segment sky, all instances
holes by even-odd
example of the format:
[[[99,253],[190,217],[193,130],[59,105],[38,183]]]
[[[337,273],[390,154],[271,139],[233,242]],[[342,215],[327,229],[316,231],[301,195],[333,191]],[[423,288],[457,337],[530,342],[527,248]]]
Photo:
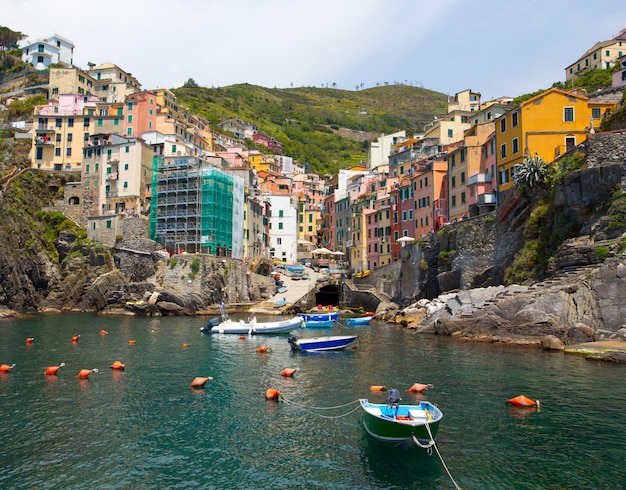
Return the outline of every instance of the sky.
[[[578,59],[597,42],[610,39],[626,27],[626,2],[619,0],[375,0],[108,0],[101,2],[70,0],[0,0],[0,24],[28,35],[31,41],[57,34],[74,42],[74,65],[87,69],[87,63],[114,63],[137,78],[145,89],[181,87],[190,77],[200,86],[217,87],[246,83],[271,88],[314,86],[354,90],[401,82],[450,95],[468,89],[481,93],[483,102],[503,95],[512,97],[548,88],[555,82],[565,80],[565,68]]]

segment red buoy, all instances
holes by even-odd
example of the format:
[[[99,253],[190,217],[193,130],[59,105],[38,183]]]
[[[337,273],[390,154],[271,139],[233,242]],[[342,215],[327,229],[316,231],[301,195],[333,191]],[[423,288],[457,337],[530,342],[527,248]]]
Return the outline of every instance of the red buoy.
[[[119,361],[115,361],[110,367],[111,369],[118,370],[124,370],[125,368],[125,364],[124,364]]]
[[[79,372],[78,377],[78,378],[83,379],[87,379],[93,373],[97,373],[98,371],[98,369],[83,369]]]
[[[77,335],[72,337],[72,342],[77,342],[79,340],[80,336],[81,335]]]
[[[184,343],[183,342],[182,347],[185,349],[190,347],[190,344],[188,343]]]
[[[26,343],[29,344],[34,342],[34,338],[30,337],[26,339]]]
[[[265,393],[265,399],[268,400],[278,400],[280,396],[280,391],[276,389],[267,389]]]
[[[103,329],[99,332],[101,333],[99,334],[103,336],[108,334],[109,333],[105,330]]]
[[[136,344],[136,340],[132,339],[128,341],[129,346],[130,345],[134,345]]]
[[[421,393],[427,389],[433,387],[433,385],[432,384],[428,384],[414,383],[409,389],[405,390],[406,392],[415,393]]]
[[[57,375],[58,372],[61,367],[65,366],[65,363],[61,363],[60,365],[56,366],[49,366],[44,372],[45,375]]]
[[[240,336],[239,337],[240,340],[245,340],[245,336],[242,335]]]
[[[535,407],[540,408],[540,400],[533,400],[529,398],[524,395],[519,395],[519,396],[509,399],[507,402],[516,406],[523,407]]]
[[[211,377],[197,377],[193,379],[193,380],[190,384],[191,387],[199,388],[200,387],[204,387],[204,386],[208,381],[214,379]]]
[[[15,364],[9,365],[5,364],[1,364],[3,365],[0,365],[0,372],[8,372],[12,370],[15,366]]]
[[[266,353],[270,350],[269,346],[261,346],[255,351],[258,353]]]
[[[297,370],[296,368],[286,368],[282,370],[280,374],[283,376],[288,377],[292,377]]]

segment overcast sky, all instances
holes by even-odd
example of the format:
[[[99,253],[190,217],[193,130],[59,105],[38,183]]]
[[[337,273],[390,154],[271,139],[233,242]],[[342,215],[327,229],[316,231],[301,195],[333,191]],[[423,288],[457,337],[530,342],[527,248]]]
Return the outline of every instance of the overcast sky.
[[[219,87],[245,82],[266,87],[334,86],[347,90],[404,82],[450,95],[468,88],[481,93],[483,101],[502,96],[516,96],[544,88],[565,79],[565,69],[598,41],[610,39],[626,26],[626,3],[622,0],[323,0],[109,0],[101,1],[53,0],[0,0],[0,24],[27,34],[31,42],[57,33],[75,43],[74,64],[86,68],[88,62],[111,62],[132,73],[146,89],[180,87],[189,77],[205,87]]]

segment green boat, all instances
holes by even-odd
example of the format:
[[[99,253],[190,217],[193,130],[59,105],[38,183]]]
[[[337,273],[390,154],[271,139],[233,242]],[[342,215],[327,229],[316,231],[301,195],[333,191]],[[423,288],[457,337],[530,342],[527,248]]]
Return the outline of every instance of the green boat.
[[[401,404],[398,390],[391,389],[389,394],[387,403],[372,403],[366,399],[361,399],[360,403],[364,413],[364,418],[363,422],[365,430],[373,437],[383,441],[406,447],[413,445],[428,449],[434,445],[440,422],[444,414],[434,405],[427,401],[421,401],[417,404]]]

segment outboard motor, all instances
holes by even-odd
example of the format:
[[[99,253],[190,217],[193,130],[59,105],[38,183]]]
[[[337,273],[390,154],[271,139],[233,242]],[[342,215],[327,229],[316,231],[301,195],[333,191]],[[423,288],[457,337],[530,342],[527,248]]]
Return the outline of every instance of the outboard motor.
[[[292,345],[292,346],[296,344],[297,340],[298,339],[294,336],[290,336],[288,339],[288,343]]]
[[[387,402],[389,406],[397,406],[401,399],[400,393],[397,389],[391,388],[388,392],[387,398]]]

